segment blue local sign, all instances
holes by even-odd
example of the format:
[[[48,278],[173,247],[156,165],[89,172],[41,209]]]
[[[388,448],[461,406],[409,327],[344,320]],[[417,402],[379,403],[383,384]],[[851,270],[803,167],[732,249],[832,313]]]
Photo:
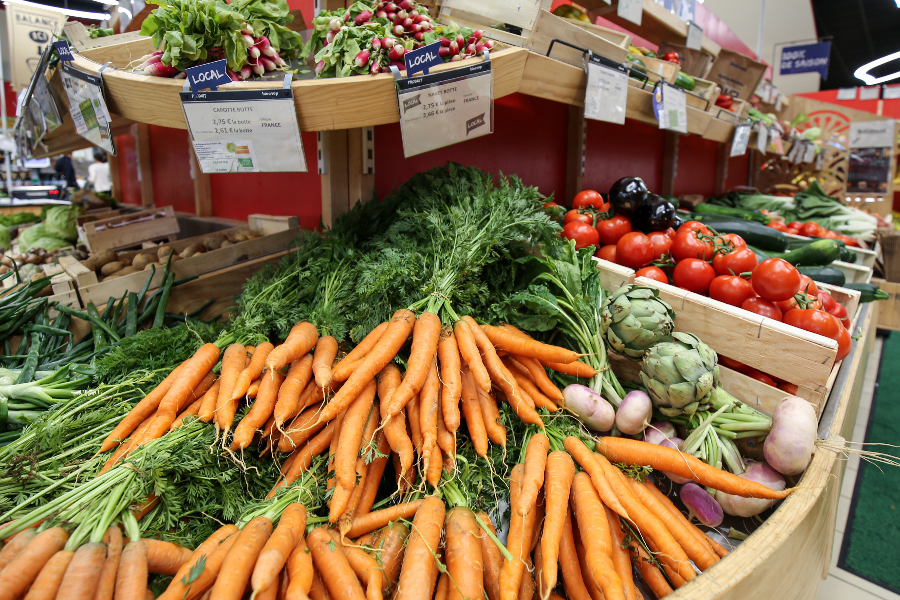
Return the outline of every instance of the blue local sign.
[[[231,78],[226,74],[226,59],[216,61],[188,68],[185,71],[194,96],[200,91],[208,88],[215,91],[219,85],[223,85],[232,82]]]
[[[407,77],[411,77],[413,73],[420,71],[427,75],[430,68],[444,63],[439,54],[441,44],[439,41],[404,54]]]
[[[819,43],[785,47],[782,50],[779,74],[784,75],[818,72],[822,79],[827,79],[831,42],[827,41]]]
[[[68,41],[64,40],[54,42],[54,46],[57,51],[60,61],[65,62],[73,62],[73,57]]]

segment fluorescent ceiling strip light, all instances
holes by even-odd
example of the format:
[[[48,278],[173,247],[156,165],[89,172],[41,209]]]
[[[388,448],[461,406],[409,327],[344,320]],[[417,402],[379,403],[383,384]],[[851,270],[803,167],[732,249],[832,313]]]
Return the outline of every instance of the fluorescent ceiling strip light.
[[[4,0],[4,4],[15,4],[33,7],[60,13],[69,16],[101,21],[110,19],[111,15],[108,13],[100,13],[80,11],[45,5],[24,0]]]
[[[854,72],[854,76],[869,85],[874,85],[900,78],[900,71],[881,77],[877,78],[869,74],[868,71],[876,67],[887,63],[893,60],[900,58],[900,52],[897,52],[868,63],[860,67]],[[900,4],[900,0],[896,1]]]

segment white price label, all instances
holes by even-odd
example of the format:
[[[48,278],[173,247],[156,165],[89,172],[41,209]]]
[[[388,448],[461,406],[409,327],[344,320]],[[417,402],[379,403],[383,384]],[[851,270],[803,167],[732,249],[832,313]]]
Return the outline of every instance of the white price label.
[[[761,123],[759,123],[758,127],[756,148],[760,153],[764,154],[767,152],[768,140],[768,132],[769,130],[767,126]]]
[[[837,96],[837,100],[856,100],[857,96],[857,90],[856,86],[851,88],[842,88],[838,89]]]
[[[782,93],[777,91],[774,92],[777,96],[777,97],[775,101],[775,111],[777,112],[781,111],[784,97]]]
[[[624,124],[627,102],[628,76],[623,72],[603,66],[591,61],[588,65],[588,77],[585,100],[585,118],[620,124]]]
[[[70,63],[62,62],[61,67],[61,77],[69,102],[70,113],[77,133],[95,145],[114,155],[116,152],[109,124],[111,119],[103,94],[103,86],[101,77],[82,72],[72,67]]]
[[[197,158],[203,173],[280,172],[307,172],[307,164],[297,123],[294,102],[290,88],[277,89],[201,92],[194,97],[190,91],[181,93],[182,105]]]
[[[688,23],[688,28],[686,42],[686,47],[693,49],[700,50],[702,46],[703,30],[692,21]]]
[[[622,18],[640,26],[642,21],[642,0],[619,0],[617,8],[617,15]]]
[[[733,139],[730,152],[731,157],[744,155],[746,152],[749,140],[751,125],[747,123],[742,123],[735,127]]]
[[[490,61],[468,67],[397,81],[401,131],[405,158],[493,133],[493,75]]]
[[[655,89],[653,99],[653,107],[661,129],[667,129],[687,134],[687,127],[686,96],[682,90],[668,85],[660,84]]]
[[[804,149],[802,161],[807,164],[812,163],[816,155],[816,151],[815,144],[808,142],[804,142]]]
[[[900,98],[900,86],[884,86],[882,97],[884,99],[896,99]]]
[[[777,129],[773,128],[770,132],[771,141],[774,152],[780,155],[784,155],[784,147],[783,140],[780,133]]]
[[[793,164],[798,164],[801,162],[803,154],[802,148],[803,144],[798,140],[794,141],[790,150],[788,154],[788,160]]]

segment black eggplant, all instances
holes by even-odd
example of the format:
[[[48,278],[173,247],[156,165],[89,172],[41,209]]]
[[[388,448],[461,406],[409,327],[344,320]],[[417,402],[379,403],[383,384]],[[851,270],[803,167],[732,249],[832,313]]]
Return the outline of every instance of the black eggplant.
[[[677,231],[685,222],[684,219],[676,214],[670,226]]]
[[[634,212],[631,218],[633,226],[642,232],[663,231],[672,226],[676,213],[676,207],[672,202],[661,196],[652,193],[647,195],[646,199]]]
[[[610,189],[609,194],[609,201],[615,213],[628,217],[643,203],[649,192],[644,182],[639,177],[626,177],[615,182]]]

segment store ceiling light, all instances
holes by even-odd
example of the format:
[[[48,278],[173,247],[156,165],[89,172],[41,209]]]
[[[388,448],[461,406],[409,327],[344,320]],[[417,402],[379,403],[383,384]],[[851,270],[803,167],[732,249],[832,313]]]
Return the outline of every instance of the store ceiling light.
[[[874,68],[896,59],[900,59],[900,52],[896,52],[866,64],[860,67],[854,72],[854,76],[869,85],[874,85],[900,78],[900,71],[881,77],[877,78],[869,74],[869,71]]]
[[[129,19],[133,18],[133,13],[132,15],[131,11],[124,7],[119,6],[118,11],[120,13],[124,13]]]
[[[11,3],[15,4],[29,6],[60,13],[69,16],[100,21],[109,20],[111,16],[109,13],[89,12],[69,9],[31,2],[24,0],[4,0],[4,6]]]

